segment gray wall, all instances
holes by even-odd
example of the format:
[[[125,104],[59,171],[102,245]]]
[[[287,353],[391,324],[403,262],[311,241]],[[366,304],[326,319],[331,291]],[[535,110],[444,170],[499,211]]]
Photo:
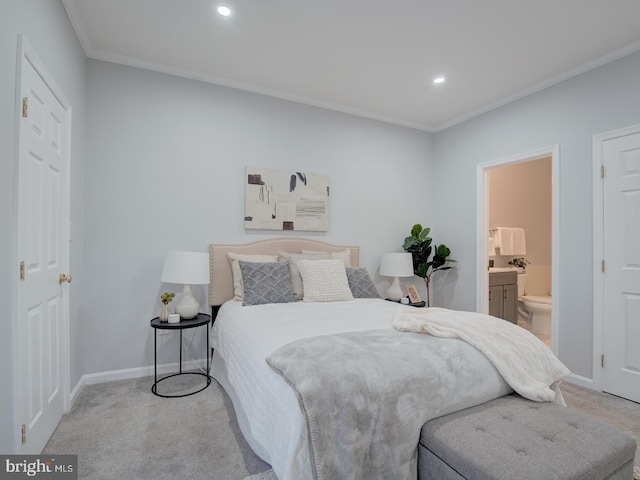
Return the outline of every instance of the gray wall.
[[[71,305],[71,386],[82,374],[82,367],[77,363],[76,350],[78,315],[78,300],[82,298],[83,266],[83,191],[85,143],[86,60],[62,4],[51,0],[2,0],[0,7],[0,105],[0,223],[3,227],[0,231],[0,305],[2,305],[0,345],[0,383],[3,392],[0,396],[0,453],[14,452],[17,447],[18,435],[18,419],[13,416],[16,399],[15,384],[14,340],[15,288],[17,269],[15,262],[15,231],[13,227],[13,207],[15,94],[17,38],[19,33],[25,36],[72,105],[71,174],[71,219],[76,233],[71,246],[71,270],[75,279],[70,291]]]
[[[373,274],[378,270],[381,253],[399,250],[413,223],[429,221],[430,210],[424,206],[430,180],[428,166],[431,153],[431,134],[228,88],[99,61],[90,60],[88,69],[89,91],[86,179],[86,294],[83,305],[79,360],[87,374],[153,365],[153,333],[147,322],[159,311],[159,294],[166,290],[181,291],[181,286],[163,285],[159,280],[166,252],[173,249],[205,251],[210,243],[244,242],[283,235],[282,231],[244,231],[244,174],[246,166],[291,169],[331,176],[330,230],[326,233],[295,233],[334,243],[361,246],[361,263]],[[171,344],[159,346],[161,361],[169,361],[178,350]],[[203,288],[197,287],[204,302]]]
[[[559,343],[559,357],[575,374],[592,379],[593,311],[592,305],[593,281],[592,183],[594,173],[592,165],[592,135],[640,123],[640,97],[638,90],[640,75],[640,52],[620,59],[551,87],[459,125],[437,133],[434,137],[434,167],[431,172],[439,181],[433,184],[433,196],[448,209],[437,209],[433,225],[450,239],[458,262],[458,282],[449,299],[452,308],[474,309],[476,288],[476,168],[478,164],[513,156],[556,144],[560,145],[560,192],[561,200],[560,223],[560,291],[561,301]]]

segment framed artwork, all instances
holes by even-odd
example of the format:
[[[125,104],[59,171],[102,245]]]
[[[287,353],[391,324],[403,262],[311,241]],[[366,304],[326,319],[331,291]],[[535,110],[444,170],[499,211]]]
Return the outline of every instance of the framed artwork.
[[[328,231],[329,217],[330,178],[326,176],[295,171],[284,171],[250,167],[246,167],[245,178],[245,215],[244,219],[245,229],[313,231]]]
[[[418,293],[418,291],[415,285],[411,284],[408,284],[404,286],[411,303],[418,303],[422,301]]]

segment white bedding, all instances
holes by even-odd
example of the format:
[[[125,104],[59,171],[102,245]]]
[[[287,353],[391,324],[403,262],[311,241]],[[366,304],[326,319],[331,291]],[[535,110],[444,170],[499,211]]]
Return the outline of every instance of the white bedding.
[[[266,364],[265,358],[280,347],[295,340],[326,334],[387,328],[392,329],[391,321],[395,313],[401,308],[413,308],[378,299],[359,299],[351,301],[318,304],[301,302],[243,307],[241,302],[229,301],[220,308],[211,332],[211,344],[214,350],[212,374],[232,398],[243,434],[256,454],[272,466],[279,480],[296,480],[311,477],[305,422],[299,408],[298,401],[291,387]]]
[[[478,349],[489,359],[512,388],[523,397],[535,401],[555,401],[561,405],[565,405],[558,383],[563,378],[571,373],[565,365],[561,363],[543,342],[526,330],[496,317],[474,312],[463,312],[434,307],[397,312],[392,323],[397,330],[424,333],[443,338],[459,338]]]
[[[310,467],[306,425],[293,389],[265,363],[265,358],[282,346],[299,339],[329,334],[377,329],[392,329],[392,319],[399,310],[414,308],[378,299],[359,299],[351,301],[319,304],[302,302],[243,307],[240,302],[227,302],[221,307],[211,333],[212,345],[215,349],[213,363],[212,374],[222,385],[233,400],[241,430],[251,447],[260,457],[271,465],[280,480],[298,480],[312,477]],[[505,390],[506,384],[501,380],[488,388],[495,392],[495,397],[510,393]]]

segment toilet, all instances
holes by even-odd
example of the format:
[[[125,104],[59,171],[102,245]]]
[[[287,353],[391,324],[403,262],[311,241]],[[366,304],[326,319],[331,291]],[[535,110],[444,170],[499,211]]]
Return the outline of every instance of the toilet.
[[[530,314],[531,322],[531,332],[538,335],[551,335],[551,311],[552,307],[551,300],[551,296],[547,295],[542,296],[526,295],[521,298],[524,310]]]
[[[527,273],[518,273],[518,308],[519,320],[526,325],[530,325],[530,329],[533,334],[547,336],[551,335],[551,320],[552,300],[550,295],[527,295],[526,288]]]

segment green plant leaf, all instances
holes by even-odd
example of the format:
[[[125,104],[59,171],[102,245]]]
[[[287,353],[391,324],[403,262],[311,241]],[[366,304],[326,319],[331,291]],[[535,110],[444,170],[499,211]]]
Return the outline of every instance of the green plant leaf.
[[[416,239],[419,239],[419,236],[423,229],[421,224],[416,224],[412,227],[411,232],[411,236]]]
[[[405,250],[407,250],[413,246],[414,244],[415,246],[416,241],[413,237],[409,236],[411,237],[406,237],[402,248]]]
[[[423,241],[427,239],[430,232],[430,228],[425,228],[420,232],[419,237],[418,236],[419,241]]]
[[[437,255],[442,257],[446,259],[451,253],[451,251],[446,245],[442,244],[441,245],[436,247],[436,249]]]
[[[418,276],[422,278],[423,278],[427,277],[429,268],[429,265],[426,263],[422,263],[417,266],[417,268],[414,273]]]
[[[434,268],[432,272],[433,273],[437,271],[441,271],[448,270],[454,267],[448,266],[440,266],[442,267]]]

